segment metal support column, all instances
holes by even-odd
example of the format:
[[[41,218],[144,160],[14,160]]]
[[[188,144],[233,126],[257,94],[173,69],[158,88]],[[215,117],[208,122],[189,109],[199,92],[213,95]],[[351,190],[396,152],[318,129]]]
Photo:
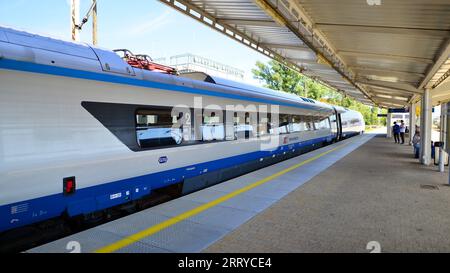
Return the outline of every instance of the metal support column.
[[[93,45],[97,45],[98,44],[97,27],[97,0],[93,0],[93,4],[94,4],[92,16],[93,22],[92,28],[93,34]]]
[[[446,139],[447,123],[447,110],[448,104],[446,103],[442,104],[441,103],[441,107],[440,126],[440,141],[445,143],[446,142],[445,137]]]
[[[421,134],[420,157],[421,163],[425,165],[430,165],[431,161],[431,136],[432,114],[431,95],[429,89],[425,89],[424,93],[422,97],[421,113],[420,136]]]
[[[446,105],[445,117],[444,142],[444,148],[448,155],[450,152],[450,123],[450,117],[449,119],[450,111],[450,102],[447,102]],[[450,186],[450,163],[449,166],[449,174],[448,183]]]
[[[80,41],[80,31],[78,27],[78,26],[80,23],[80,4],[79,0],[71,0],[71,36],[73,41]]]
[[[412,145],[412,141],[416,131],[416,103],[412,103],[410,106],[410,110],[409,125],[409,144]]]
[[[391,113],[388,113],[386,119],[386,126],[387,130],[386,135],[387,138],[391,138],[392,136],[392,123],[391,125],[392,120]]]
[[[440,126],[440,142],[445,142],[446,121],[447,105],[447,104],[441,104]],[[447,155],[445,151],[445,147],[441,146],[439,148],[439,171],[444,173],[445,169],[445,159]]]

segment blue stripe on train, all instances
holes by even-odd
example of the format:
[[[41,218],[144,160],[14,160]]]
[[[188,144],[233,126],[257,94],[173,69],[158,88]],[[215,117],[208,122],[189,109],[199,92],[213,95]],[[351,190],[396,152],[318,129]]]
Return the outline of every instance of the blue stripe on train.
[[[282,153],[289,150],[305,147],[324,142],[331,142],[334,136],[330,136],[282,146],[273,151],[259,151],[198,164],[152,174],[120,180],[77,190],[75,194],[71,196],[64,196],[61,188],[61,193],[42,197],[11,204],[0,206],[0,232],[38,222],[59,216],[66,212],[71,216],[90,213],[125,203],[142,197],[149,194],[152,190],[182,182],[184,178],[189,178],[203,174],[205,169],[209,172],[218,170],[238,165],[264,157]]]
[[[0,59],[0,68],[11,70],[16,70],[20,71],[38,73],[52,75],[69,77],[88,80],[92,80],[143,87],[161,89],[172,91],[203,95],[250,101],[262,103],[273,104],[273,101],[269,99],[264,99],[243,95],[225,93],[217,91],[187,87],[170,84],[137,79],[120,76],[106,74],[79,70],[33,63],[6,59]],[[297,108],[317,110],[322,111],[326,111],[324,108],[313,105],[290,103],[286,103],[277,101],[277,104]],[[332,112],[331,108],[328,112]]]

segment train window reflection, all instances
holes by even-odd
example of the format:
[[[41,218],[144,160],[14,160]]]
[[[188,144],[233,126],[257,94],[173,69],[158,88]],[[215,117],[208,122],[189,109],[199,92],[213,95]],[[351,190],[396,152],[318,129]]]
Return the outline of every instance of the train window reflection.
[[[183,141],[182,129],[174,126],[182,116],[182,114],[172,116],[172,109],[167,107],[161,107],[159,108],[140,110],[136,114],[136,122],[137,124],[136,129],[137,141],[141,148],[147,148],[172,145],[180,145]]]
[[[305,131],[306,129],[306,125],[304,121],[302,121],[302,117],[298,115],[294,115],[292,116],[291,117],[291,122],[289,125],[289,131],[293,133]]]
[[[259,116],[258,131],[258,135],[260,136],[264,136],[270,133],[271,123],[271,114],[269,113],[260,113]]]
[[[235,139],[247,139],[255,137],[254,132],[253,123],[257,124],[257,114],[255,113],[243,112],[235,112],[234,115],[233,119],[234,127],[234,135]]]
[[[315,124],[316,129],[319,130],[329,129],[331,128],[330,123],[328,118],[324,118],[326,119],[321,119],[320,121]]]
[[[273,134],[277,135],[282,134],[288,134],[289,132],[290,116],[287,114],[279,114],[279,124],[277,127],[272,125],[272,129],[270,129],[270,133]]]
[[[332,126],[329,118],[290,114],[278,114],[276,118],[270,113],[238,112],[233,112],[229,118],[224,110],[191,109],[183,115],[183,113],[173,115],[171,107],[153,106],[146,109],[141,109],[136,112],[136,130],[137,142],[141,148],[154,148],[172,146],[200,144],[208,142],[229,140],[246,139],[267,135],[280,135],[330,129]],[[351,119],[347,124],[354,124],[356,119]],[[277,124],[273,121],[278,119]]]
[[[224,140],[225,138],[225,127],[223,121],[223,115],[221,116],[221,112],[213,112],[207,113],[205,112],[203,116],[203,121],[201,126],[202,140],[205,141]]]

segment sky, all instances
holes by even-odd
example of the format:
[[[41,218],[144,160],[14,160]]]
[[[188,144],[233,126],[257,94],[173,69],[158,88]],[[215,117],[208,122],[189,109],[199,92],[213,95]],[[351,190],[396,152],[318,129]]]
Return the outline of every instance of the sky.
[[[184,53],[190,53],[202,56],[245,71],[244,80],[252,84],[261,85],[257,80],[253,79],[251,69],[255,67],[256,61],[270,61],[267,57],[247,47],[172,9],[156,0],[131,0],[127,1],[109,0],[98,0],[98,46],[110,49],[126,48],[135,53],[147,54],[154,58],[168,57]],[[23,0],[0,0],[0,25],[35,33],[70,40],[71,36],[70,23],[70,0],[41,0],[37,1]],[[92,43],[91,20],[82,28],[81,37],[82,42]],[[80,13],[82,17],[86,14],[91,4],[91,0],[81,0],[81,6]]]

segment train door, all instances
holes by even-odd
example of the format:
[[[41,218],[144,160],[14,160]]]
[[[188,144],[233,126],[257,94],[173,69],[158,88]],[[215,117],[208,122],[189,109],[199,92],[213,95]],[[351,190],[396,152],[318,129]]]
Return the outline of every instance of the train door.
[[[333,134],[336,141],[338,141],[340,140],[341,132],[340,120],[339,116],[340,116],[336,110],[335,111],[335,115],[334,115],[330,117],[331,125],[331,130]]]
[[[336,112],[337,116],[336,114],[337,119],[336,117],[337,127],[337,139],[338,141],[342,140],[342,123],[341,114]]]

